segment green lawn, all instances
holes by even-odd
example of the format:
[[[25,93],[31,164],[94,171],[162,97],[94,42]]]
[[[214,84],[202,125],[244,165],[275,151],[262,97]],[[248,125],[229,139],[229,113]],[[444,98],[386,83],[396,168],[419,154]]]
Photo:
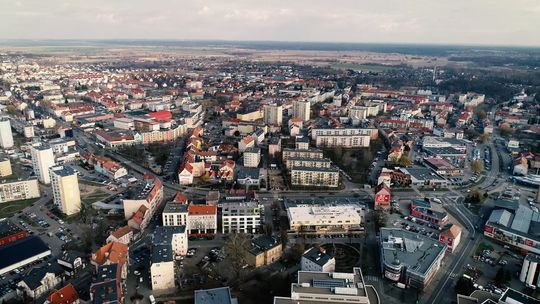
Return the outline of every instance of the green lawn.
[[[110,196],[110,194],[104,192],[99,190],[97,190],[91,194],[83,197],[81,199],[82,202],[87,205],[90,205],[95,202],[102,200]]]
[[[15,214],[20,210],[21,210],[29,206],[38,200],[40,199],[38,198],[34,198],[36,199],[31,199],[16,201],[4,203],[0,204],[0,218],[9,217],[13,216]]]

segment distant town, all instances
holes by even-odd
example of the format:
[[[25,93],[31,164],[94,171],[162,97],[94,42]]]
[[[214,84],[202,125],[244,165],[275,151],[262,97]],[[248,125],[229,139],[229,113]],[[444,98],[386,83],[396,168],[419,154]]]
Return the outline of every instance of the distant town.
[[[184,303],[207,304],[459,303],[539,304],[540,292],[540,78],[531,53],[509,50],[494,50],[487,58],[465,49],[446,54],[427,49],[402,50],[396,47],[390,51],[337,49],[268,48],[246,44],[142,45],[132,44],[80,46],[17,45],[0,49],[0,304],[11,303]]]

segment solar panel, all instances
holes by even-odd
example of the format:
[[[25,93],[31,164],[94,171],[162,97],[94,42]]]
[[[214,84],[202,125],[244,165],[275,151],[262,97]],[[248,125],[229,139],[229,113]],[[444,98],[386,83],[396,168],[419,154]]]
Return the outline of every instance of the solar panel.
[[[313,282],[313,287],[322,288],[345,287],[347,285],[346,284],[345,280],[341,279],[314,279]]]

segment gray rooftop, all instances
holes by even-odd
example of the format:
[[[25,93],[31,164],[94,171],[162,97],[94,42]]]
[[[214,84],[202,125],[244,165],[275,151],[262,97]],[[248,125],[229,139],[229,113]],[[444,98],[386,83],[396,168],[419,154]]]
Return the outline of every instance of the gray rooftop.
[[[187,213],[188,211],[188,205],[174,202],[168,202],[165,206],[163,212],[164,213]]]
[[[229,287],[222,287],[218,288],[203,290],[195,290],[195,304],[228,304],[237,303],[231,297],[231,295]]]
[[[430,268],[437,258],[445,252],[447,245],[437,240],[412,232],[403,229],[393,228],[381,228],[380,233],[382,257],[383,263],[406,266],[409,272],[416,273],[423,276]],[[398,262],[401,264],[394,264]]]
[[[171,245],[173,235],[176,234],[181,234],[185,233],[187,227],[183,226],[157,226],[153,234],[152,243],[155,245]]]
[[[156,245],[153,247],[152,256],[152,263],[154,263],[169,262],[173,260],[173,255],[171,243],[167,245]]]
[[[52,167],[50,170],[52,171],[57,175],[64,177],[71,176],[76,174],[73,168],[69,166],[60,166],[56,167]]]
[[[312,247],[312,248],[305,252],[302,257],[307,259],[320,266],[324,266],[328,261],[332,259],[332,256],[329,255],[319,248],[315,247]]]

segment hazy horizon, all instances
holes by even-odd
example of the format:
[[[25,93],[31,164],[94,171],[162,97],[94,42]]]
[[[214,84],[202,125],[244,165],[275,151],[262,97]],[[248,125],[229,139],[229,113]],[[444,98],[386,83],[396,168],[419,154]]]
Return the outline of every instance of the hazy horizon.
[[[216,0],[193,0],[189,1],[157,0],[151,2],[139,0],[94,1],[68,0],[14,0],[5,4],[0,14],[3,25],[0,29],[0,40],[164,40],[187,41],[241,41],[343,43],[453,45],[476,46],[507,46],[540,47],[540,3],[535,0],[502,0],[494,2],[487,0],[444,0],[440,1],[420,0],[388,0],[383,3],[359,0],[338,0],[334,1],[302,0],[291,1],[277,0],[269,2],[241,0],[222,1]]]

